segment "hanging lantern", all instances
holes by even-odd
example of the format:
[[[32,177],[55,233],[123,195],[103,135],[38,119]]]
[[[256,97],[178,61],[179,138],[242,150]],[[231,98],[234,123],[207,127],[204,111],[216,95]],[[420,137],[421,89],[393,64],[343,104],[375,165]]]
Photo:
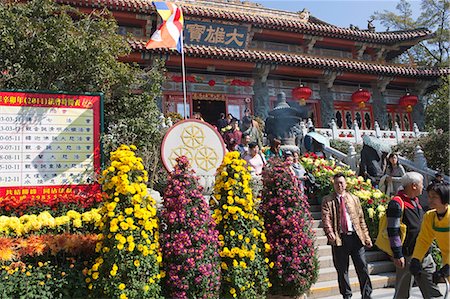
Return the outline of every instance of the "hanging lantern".
[[[413,108],[413,106],[417,104],[418,102],[418,98],[416,95],[412,95],[408,93],[405,94],[405,95],[400,98],[399,103],[400,106],[406,107],[407,112],[412,112]]]
[[[352,94],[351,98],[352,102],[358,104],[360,108],[364,108],[365,107],[365,103],[369,101],[371,97],[371,95],[369,91],[368,90],[364,90],[360,88],[360,89]]]
[[[292,97],[300,102],[300,105],[305,105],[307,100],[309,99],[312,94],[312,92],[311,88],[310,88],[301,84],[300,86],[293,89],[292,92]]]
[[[215,80],[209,80],[208,85],[212,87],[215,86],[216,82]]]

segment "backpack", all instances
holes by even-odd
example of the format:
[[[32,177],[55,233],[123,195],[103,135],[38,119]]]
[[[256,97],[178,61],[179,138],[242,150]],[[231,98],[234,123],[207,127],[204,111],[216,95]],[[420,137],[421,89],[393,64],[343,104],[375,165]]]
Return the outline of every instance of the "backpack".
[[[387,254],[392,257],[393,253],[390,244],[389,237],[387,231],[387,213],[384,213],[380,219],[379,223],[378,234],[376,239],[375,244],[379,249],[383,251]],[[400,234],[401,243],[403,244],[406,237],[406,229],[407,231],[406,223],[405,225],[402,221],[404,209],[404,203],[402,199],[401,202],[401,206],[402,214],[400,220],[400,230],[399,234]]]

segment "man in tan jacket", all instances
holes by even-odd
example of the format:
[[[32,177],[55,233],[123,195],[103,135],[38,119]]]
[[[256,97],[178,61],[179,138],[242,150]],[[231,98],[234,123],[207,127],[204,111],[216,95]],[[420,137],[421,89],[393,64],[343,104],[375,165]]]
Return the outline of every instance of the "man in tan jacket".
[[[372,244],[364,218],[363,211],[360,204],[359,198],[351,194],[346,191],[346,179],[343,173],[339,173],[334,176],[334,192],[324,197],[322,203],[322,218],[323,228],[328,240],[328,244],[332,246],[333,262],[337,272],[340,292],[344,298],[351,298],[352,292],[350,285],[348,273],[349,263],[349,256],[351,256],[357,273],[361,291],[361,295],[363,299],[371,298],[372,287],[368,272],[364,246],[371,248]]]

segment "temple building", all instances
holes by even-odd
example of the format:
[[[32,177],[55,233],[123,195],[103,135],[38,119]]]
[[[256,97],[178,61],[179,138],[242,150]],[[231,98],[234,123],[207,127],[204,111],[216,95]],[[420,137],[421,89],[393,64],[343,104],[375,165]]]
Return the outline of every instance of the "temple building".
[[[423,130],[424,122],[424,94],[439,85],[439,78],[450,70],[417,67],[412,60],[408,65],[393,63],[394,59],[418,43],[432,37],[432,32],[424,28],[404,31],[376,32],[370,21],[367,29],[337,27],[311,16],[306,9],[300,12],[289,12],[265,8],[247,1],[231,0],[188,0],[177,2],[184,11],[184,44],[187,86],[188,117],[199,111],[205,120],[214,124],[221,112],[230,113],[238,119],[242,118],[245,109],[250,109],[254,115],[265,119],[275,103],[278,93],[285,92],[288,103],[294,108],[305,109],[316,126],[327,127],[333,118],[339,128],[351,128],[355,120],[361,129],[372,129],[376,120],[383,129],[392,128],[397,121],[402,131],[411,130],[414,122]],[[136,62],[145,67],[151,65],[153,60],[158,57],[165,59],[168,76],[163,88],[163,98],[160,106],[163,112],[177,112],[184,115],[181,66],[181,56],[177,51],[165,49],[147,50],[144,46],[161,21],[150,1],[135,0],[57,0],[58,3],[67,4],[86,12],[96,9],[108,8],[118,22],[120,34],[130,33],[135,37],[130,42],[134,53],[122,60]]]

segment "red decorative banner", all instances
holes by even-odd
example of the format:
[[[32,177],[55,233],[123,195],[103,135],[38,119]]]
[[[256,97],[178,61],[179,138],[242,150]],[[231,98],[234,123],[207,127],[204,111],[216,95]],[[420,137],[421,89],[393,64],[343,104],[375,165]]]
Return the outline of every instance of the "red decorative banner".
[[[38,200],[55,198],[65,194],[81,194],[85,195],[99,192],[99,185],[95,183],[95,176],[100,170],[101,95],[75,95],[60,93],[17,92],[5,91],[0,91],[0,201],[7,200]]]

